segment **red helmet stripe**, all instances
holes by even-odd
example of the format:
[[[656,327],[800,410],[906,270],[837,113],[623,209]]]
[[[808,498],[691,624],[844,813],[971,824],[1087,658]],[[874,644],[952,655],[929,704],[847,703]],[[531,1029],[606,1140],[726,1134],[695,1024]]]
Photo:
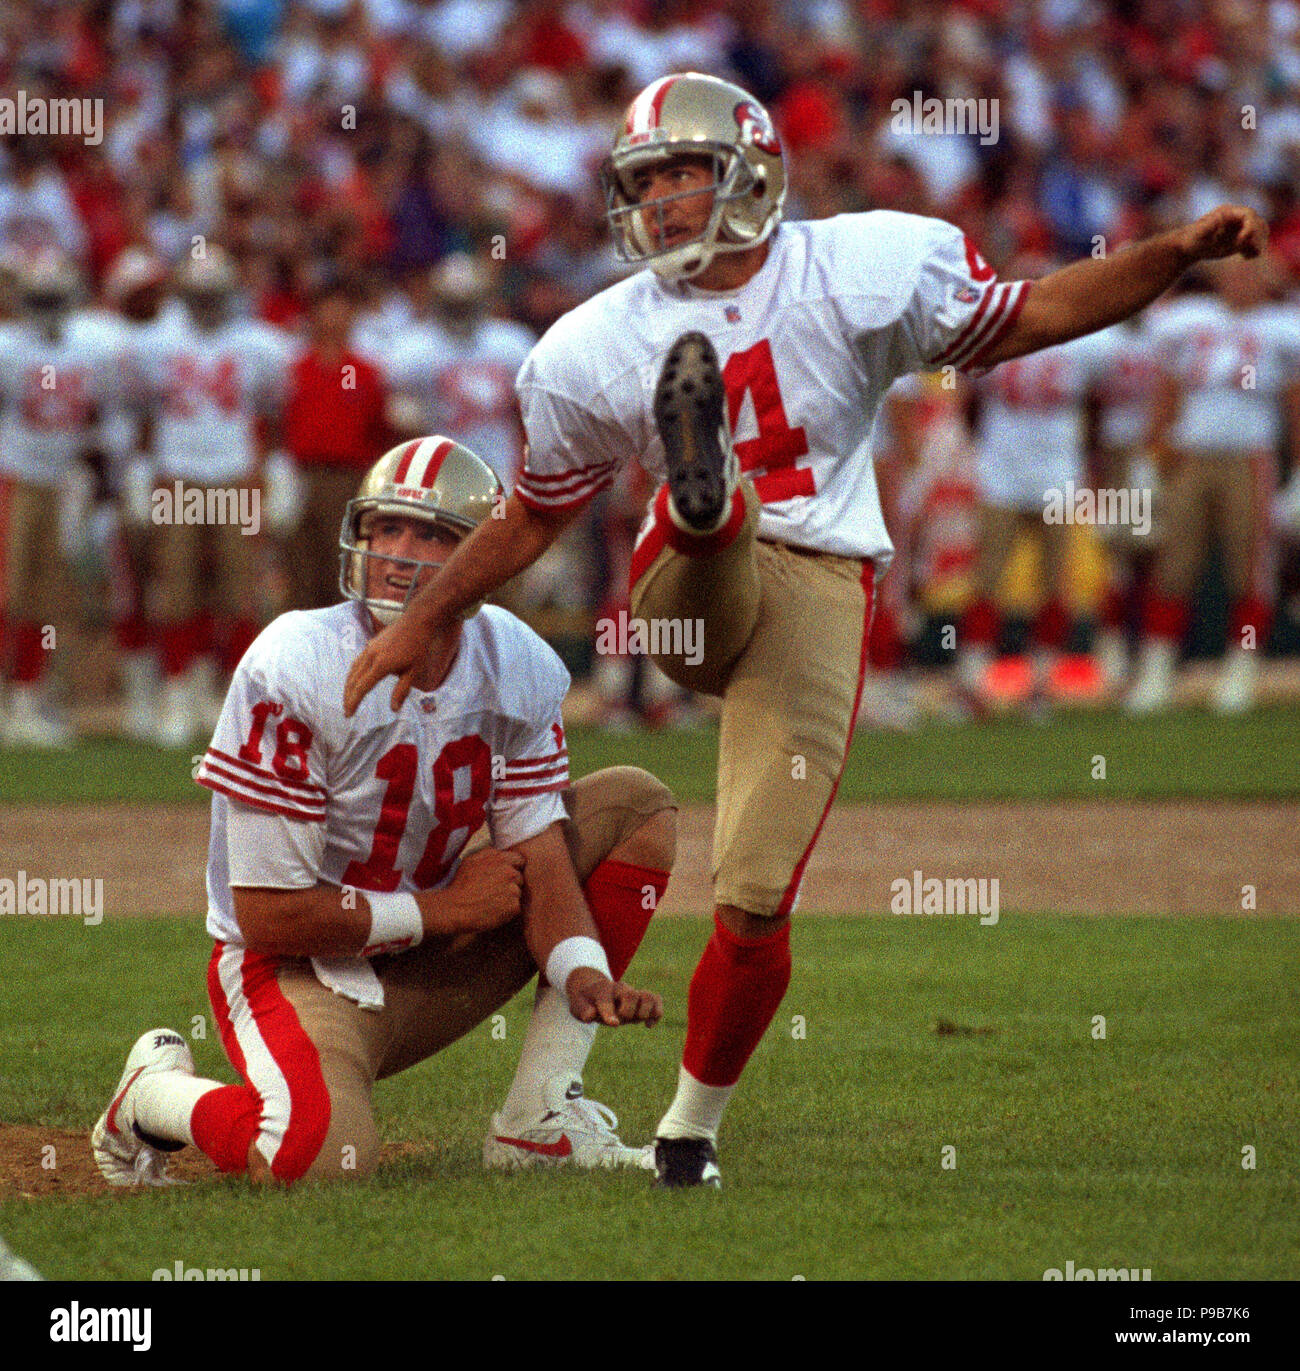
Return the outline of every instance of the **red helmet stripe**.
[[[651,106],[651,127],[655,129],[659,126],[664,99],[668,91],[676,79],[675,75],[664,79],[653,98]]]
[[[394,484],[403,484],[408,473],[412,460],[422,441],[417,439],[410,442],[402,454],[393,477]]]
[[[446,457],[454,445],[451,439],[443,439],[434,449],[427,461],[425,471],[420,483],[423,488],[430,489],[435,482]]]
[[[668,89],[677,79],[676,74],[660,78],[642,91],[629,108],[625,130],[627,134],[647,133],[659,126],[663,102]]]

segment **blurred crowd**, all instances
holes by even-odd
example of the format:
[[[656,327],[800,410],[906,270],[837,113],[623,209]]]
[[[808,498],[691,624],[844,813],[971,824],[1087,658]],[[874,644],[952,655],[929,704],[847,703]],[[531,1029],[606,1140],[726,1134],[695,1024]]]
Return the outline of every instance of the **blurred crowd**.
[[[0,510],[8,521],[3,642],[7,738],[30,743],[67,741],[56,700],[77,690],[76,669],[36,641],[58,592],[28,585],[51,537],[79,570],[73,614],[115,627],[126,730],[175,744],[202,730],[222,674],[266,615],[333,596],[341,505],[365,466],[404,434],[443,429],[481,451],[509,486],[522,451],[510,380],[533,340],[564,312],[619,276],[594,175],[629,102],[646,83],[673,69],[713,71],[742,83],[770,108],[787,150],[789,219],[884,207],[941,216],[962,226],[1002,274],[1036,275],[1062,261],[1116,247],[1229,201],[1258,207],[1274,232],[1266,294],[1284,305],[1300,272],[1300,4],[1289,0],[1023,0],[216,0],[12,0],[0,9],[0,99],[103,101],[95,138],[27,132],[0,123],[0,302],[5,330],[75,326],[79,363],[96,375],[79,408],[55,405],[35,419],[16,388],[0,386]],[[977,550],[937,553],[943,527],[981,529],[973,450],[980,422],[967,394],[906,395],[882,433],[882,482],[901,557],[873,653],[883,673],[957,649],[925,644],[978,600]],[[190,440],[161,421],[178,388],[148,363],[199,334],[209,360],[186,375],[192,421],[206,405],[226,424],[213,450],[248,445],[221,479],[259,485],[267,518],[223,572],[218,541],[158,534],[150,497],[161,481],[203,478],[163,450]],[[549,634],[589,640],[592,619],[624,608],[629,543],[649,491],[628,472],[512,599]],[[643,663],[597,660],[593,674],[601,717],[614,725],[691,719],[694,708]],[[79,426],[77,475],[61,479],[57,504],[26,497],[31,472],[8,449],[22,424]],[[900,127],[894,104],[915,94],[998,102],[997,138]],[[919,483],[917,461],[941,449],[957,464]],[[1272,483],[1287,479],[1291,433],[1282,423]],[[944,499],[965,487],[948,524],[934,525],[933,489]],[[219,337],[244,359],[235,381],[219,367]],[[355,381],[342,405],[327,378],[350,366]],[[941,570],[941,591],[917,581],[928,555]],[[13,535],[18,507],[32,532]]]

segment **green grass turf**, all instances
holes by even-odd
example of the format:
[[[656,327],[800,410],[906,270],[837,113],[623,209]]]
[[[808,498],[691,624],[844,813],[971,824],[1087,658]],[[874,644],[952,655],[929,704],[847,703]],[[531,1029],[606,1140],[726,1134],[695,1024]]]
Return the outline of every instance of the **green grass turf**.
[[[510,1006],[504,1042],[483,1026],[442,1055],[376,1088],[381,1136],[424,1144],[363,1185],[266,1193],[220,1178],[182,1191],[0,1202],[0,1233],[51,1278],[141,1278],[172,1265],[260,1268],[263,1280],[320,1277],[1040,1278],[1047,1267],[1143,1267],[1159,1278],[1300,1278],[1300,1062],[1293,1046],[1300,970],[1300,921],[1017,916],[985,928],[972,919],[802,918],[796,926],[794,982],[734,1101],[723,1130],[723,1193],[653,1194],[641,1173],[484,1175],[477,1160],[484,1129],[510,1078],[526,1005]],[[10,919],[0,922],[0,1119],[84,1129],[102,1107],[136,1032],[209,1014],[202,976],[207,947],[197,920],[111,921],[101,926]],[[589,1091],[619,1110],[629,1140],[647,1136],[676,1076],[687,982],[705,933],[702,923],[665,921],[652,927],[635,976],[666,993],[667,1021],[654,1031],[603,1032],[587,1072]],[[210,1027],[195,1049],[200,1071],[231,1079]],[[1257,1149],[1257,1169],[1242,1169],[1243,1145]],[[956,1148],[956,1170],[941,1169],[943,1147]],[[1092,1037],[1093,1015],[1105,1015],[1106,1039]]]
[[[852,801],[903,799],[1290,798],[1300,794],[1300,710],[1279,706],[1239,719],[1221,719],[1202,711],[1180,711],[1156,720],[1131,720],[1115,713],[1058,715],[1047,725],[1008,721],[948,726],[933,723],[910,735],[858,732],[841,786],[840,798]],[[197,748],[171,752],[115,741],[96,739],[67,754],[0,750],[0,802],[105,802],[117,800],[204,803],[208,794],[191,782]],[[714,793],[717,746],[716,729],[616,735],[576,726],[568,733],[573,775],[621,762],[646,766],[671,786],[683,801],[709,801]],[[1106,780],[1093,780],[1093,758],[1106,758]]]

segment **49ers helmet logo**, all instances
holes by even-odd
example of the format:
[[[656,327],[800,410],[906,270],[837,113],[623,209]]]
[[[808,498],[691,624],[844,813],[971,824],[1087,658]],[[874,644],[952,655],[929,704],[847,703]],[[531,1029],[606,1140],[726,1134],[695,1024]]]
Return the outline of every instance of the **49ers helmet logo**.
[[[739,129],[741,141],[756,147],[760,150],[773,156],[781,156],[781,143],[766,112],[754,102],[746,101],[736,105],[734,116]]]

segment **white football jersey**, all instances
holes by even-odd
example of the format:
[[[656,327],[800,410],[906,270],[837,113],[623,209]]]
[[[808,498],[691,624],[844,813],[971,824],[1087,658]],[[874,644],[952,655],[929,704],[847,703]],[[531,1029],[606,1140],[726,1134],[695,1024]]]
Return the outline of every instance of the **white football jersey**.
[[[1152,405],[1159,377],[1159,371],[1147,315],[1142,315],[1105,331],[1116,335],[1117,352],[1112,365],[1102,378],[1100,388],[1099,439],[1103,447],[1115,451],[1132,451],[1146,442]]]
[[[59,486],[87,448],[100,440],[95,424],[116,402],[120,372],[115,351],[99,331],[83,326],[73,317],[56,343],[21,321],[0,327],[0,475],[47,487]]]
[[[1181,391],[1181,407],[1169,437],[1174,447],[1190,452],[1247,452],[1275,447],[1280,433],[1279,395],[1288,382],[1300,378],[1300,318],[1294,306],[1265,305],[1239,312],[1231,310],[1218,296],[1200,295],[1176,300],[1152,316],[1151,329],[1160,366],[1175,380]]]
[[[536,339],[529,329],[511,322],[492,319],[483,321],[469,336],[460,337],[427,320],[401,335],[395,347],[381,361],[390,389],[414,397],[426,408],[426,431],[452,436],[491,465],[507,492],[512,489],[521,454],[521,429],[513,382]]]
[[[653,397],[662,361],[675,339],[690,329],[710,337],[722,363],[740,467],[752,475],[763,506],[758,536],[837,554],[872,558],[881,569],[892,551],[882,517],[872,461],[871,430],[883,396],[896,378],[917,370],[971,369],[1014,320],[1029,288],[1026,282],[1001,283],[961,231],[942,221],[887,210],[779,225],[761,270],[735,292],[705,292],[687,283],[665,283],[649,268],[603,291],[559,320],[532,351],[517,380],[528,445],[516,493],[534,508],[580,505],[606,486],[623,463],[635,456],[658,482],[665,477],[664,451],[653,422]]]
[[[256,416],[277,408],[282,401],[288,369],[296,349],[291,339],[270,325],[252,319],[231,319],[210,330],[199,330],[185,313],[167,315],[139,336],[133,358],[133,380],[141,401],[154,412],[154,455],[160,477],[216,484],[248,478],[256,464]]]
[[[208,932],[221,941],[243,945],[229,887],[239,885],[302,889],[320,883],[384,892],[438,889],[453,879],[461,851],[485,821],[493,843],[500,848],[524,841],[566,815],[560,792],[568,785],[568,761],[560,711],[570,678],[559,657],[532,630],[503,609],[488,606],[465,622],[459,651],[446,681],[433,692],[412,691],[396,715],[385,691],[372,691],[349,720],[340,708],[348,667],[368,638],[368,611],[350,600],[327,609],[284,613],[259,635],[236,669],[220,718],[195,779],[213,791],[208,869]],[[231,849],[230,832],[243,805],[275,819],[260,830],[256,850]]]

